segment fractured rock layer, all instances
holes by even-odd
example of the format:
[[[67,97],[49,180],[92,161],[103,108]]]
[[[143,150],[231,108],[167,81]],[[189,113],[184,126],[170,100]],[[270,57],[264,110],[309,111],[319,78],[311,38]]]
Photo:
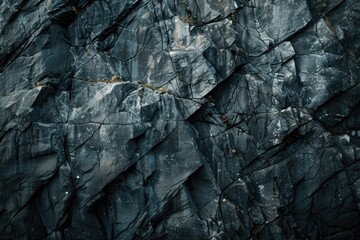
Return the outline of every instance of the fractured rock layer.
[[[360,3],[356,0],[316,0],[312,1],[268,0],[100,0],[61,0],[43,1],[5,0],[0,5],[0,239],[337,239],[359,239],[360,233],[360,37]]]

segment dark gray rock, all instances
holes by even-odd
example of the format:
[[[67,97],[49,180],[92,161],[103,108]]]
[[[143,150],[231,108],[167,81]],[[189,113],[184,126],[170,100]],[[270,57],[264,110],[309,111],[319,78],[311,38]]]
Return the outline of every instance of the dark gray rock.
[[[243,0],[216,1],[212,0],[55,1],[2,1],[0,7],[0,239],[293,239],[360,239],[360,90],[360,27],[360,3],[355,0],[273,1]]]

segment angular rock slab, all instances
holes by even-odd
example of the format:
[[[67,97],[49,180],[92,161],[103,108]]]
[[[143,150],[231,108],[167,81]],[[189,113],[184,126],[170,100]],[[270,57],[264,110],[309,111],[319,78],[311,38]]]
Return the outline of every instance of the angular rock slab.
[[[359,4],[357,0],[270,1],[242,0],[215,1],[211,0],[61,1],[14,1],[0,3],[0,226],[0,239],[337,239],[357,239],[359,235],[360,168],[359,119]]]

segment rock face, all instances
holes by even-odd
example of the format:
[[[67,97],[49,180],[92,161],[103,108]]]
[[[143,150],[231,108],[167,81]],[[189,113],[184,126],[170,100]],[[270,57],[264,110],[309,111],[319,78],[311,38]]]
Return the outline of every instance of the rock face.
[[[47,1],[3,0],[0,7],[0,239],[285,239],[360,239],[360,14],[360,2],[356,0],[142,0],[57,0]]]

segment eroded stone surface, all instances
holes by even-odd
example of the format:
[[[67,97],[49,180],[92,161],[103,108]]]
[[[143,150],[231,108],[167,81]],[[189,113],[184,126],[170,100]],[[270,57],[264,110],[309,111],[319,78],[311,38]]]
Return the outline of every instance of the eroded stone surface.
[[[19,1],[3,1],[0,5],[0,188],[0,239],[358,239],[360,234],[360,150],[359,91],[360,61],[359,17],[360,5],[356,0],[316,1],[203,0],[69,1]]]

